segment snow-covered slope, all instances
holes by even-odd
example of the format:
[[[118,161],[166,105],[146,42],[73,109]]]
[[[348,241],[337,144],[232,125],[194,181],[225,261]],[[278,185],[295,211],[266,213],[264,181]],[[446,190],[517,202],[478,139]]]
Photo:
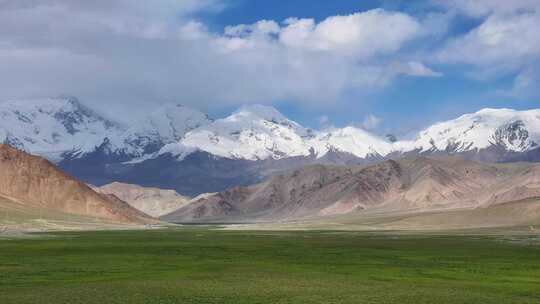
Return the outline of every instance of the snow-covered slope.
[[[66,153],[80,154],[90,152],[103,143],[104,138],[108,138],[112,145],[121,145],[121,135],[124,131],[120,125],[106,119],[80,104],[75,98],[45,98],[43,99],[8,101],[0,103],[0,142],[6,143],[25,151],[44,156],[52,160],[58,160]]]
[[[435,124],[420,132],[414,140],[393,142],[356,127],[349,126],[344,128],[318,132],[311,131],[288,119],[272,107],[256,105],[243,107],[230,116],[189,132],[177,143],[165,146],[159,153],[172,153],[180,159],[197,150],[226,158],[256,160],[272,158],[279,159],[296,156],[314,155],[320,159],[330,152],[341,152],[350,154],[360,158],[366,158],[374,156],[385,156],[391,153],[404,153],[409,152],[428,153],[436,151],[455,153],[470,151],[480,151],[492,146],[502,147],[504,151],[523,152],[535,148],[540,142],[540,110],[519,111],[507,109],[484,109],[472,114],[467,114],[455,119]]]
[[[467,114],[453,120],[437,123],[420,132],[414,143],[400,143],[400,149],[404,151],[414,149],[418,149],[422,152],[434,150],[440,151],[459,152],[484,149],[494,145],[501,146],[508,151],[523,152],[535,147],[540,143],[540,110],[517,111],[510,109],[484,109],[475,113]]]
[[[313,154],[320,158],[332,150],[351,154],[362,158],[374,155],[384,156],[392,151],[392,145],[383,139],[359,128],[349,127],[316,133],[301,126],[297,123],[288,119],[273,107],[258,105],[244,106],[228,117],[217,120],[211,124],[187,133],[185,137],[176,144],[165,146],[159,153],[172,153],[181,159],[193,151],[204,151],[217,156],[236,159],[258,160],[271,158],[276,159],[298,156],[308,156]]]
[[[348,127],[320,133],[315,139],[310,142],[314,149],[317,156],[322,157],[330,151],[337,151],[351,154],[360,158],[365,158],[371,156],[382,156],[386,155],[392,151],[392,144],[366,131],[356,127],[348,126]]]
[[[188,132],[199,127],[207,125],[212,122],[207,115],[199,111],[177,104],[166,104],[158,108],[147,116],[131,125],[124,135],[124,140],[129,154],[138,157],[157,151],[167,144],[177,142]]]
[[[181,139],[188,131],[207,124],[211,122],[206,115],[198,111],[180,105],[172,104],[161,106],[147,116],[127,127],[105,118],[78,102],[77,98],[69,97],[47,98],[28,100],[14,100],[0,103],[0,142],[9,144],[22,150],[43,156],[53,161],[58,162],[66,158],[81,158],[101,147],[103,152],[113,155],[121,155],[125,158],[137,158],[157,151],[166,144],[175,142]]]
[[[195,150],[204,151],[217,156],[236,159],[258,160],[270,158],[277,159],[295,156],[306,156],[310,154],[310,147],[307,141],[313,137],[313,132],[288,119],[272,107],[257,105],[251,105],[242,107],[231,115],[223,119],[219,119],[208,125],[199,128],[187,133],[185,137],[176,144],[165,146],[159,153],[172,153],[181,157]]]
[[[119,157],[106,158],[110,162],[141,162],[169,152],[180,160],[195,151],[203,151],[219,157],[250,160],[281,159],[298,156],[314,156],[321,159],[330,152],[342,152],[359,158],[380,157],[410,152],[427,154],[439,151],[458,153],[473,151],[480,153],[491,147],[497,147],[497,151],[516,153],[526,152],[538,147],[540,143],[540,110],[519,111],[508,109],[484,109],[472,114],[466,114],[456,119],[437,123],[420,132],[414,140],[392,142],[356,127],[349,126],[344,128],[317,132],[308,129],[289,119],[272,107],[259,105],[244,106],[226,118],[211,121],[205,114],[181,105],[171,104],[161,106],[144,118],[127,127],[103,117],[79,103],[77,99],[65,97],[28,100],[8,101],[0,103],[0,141],[31,153],[38,154],[57,162],[67,158],[81,159],[95,151]],[[93,162],[103,162],[102,154],[93,154]],[[494,157],[495,161],[505,160]]]

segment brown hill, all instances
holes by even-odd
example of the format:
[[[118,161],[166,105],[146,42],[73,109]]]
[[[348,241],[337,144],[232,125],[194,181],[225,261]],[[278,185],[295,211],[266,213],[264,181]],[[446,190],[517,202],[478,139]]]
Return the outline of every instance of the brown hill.
[[[494,205],[516,200],[521,200],[533,197],[540,197],[540,165],[529,166],[509,176],[505,182],[499,184],[490,191],[490,198],[484,203],[487,205]]]
[[[320,165],[310,166],[271,178],[260,184],[249,187],[237,187],[191,203],[163,217],[166,220],[178,222],[224,222],[294,220],[356,213],[360,214],[402,212],[407,211],[422,212],[438,210],[454,210],[466,208],[477,208],[510,201],[511,193],[520,192],[520,199],[537,196],[540,167],[533,165],[494,165],[453,158],[432,158],[420,157],[418,158],[385,161],[371,166],[332,166]],[[528,191],[522,191],[522,187],[527,187]]]
[[[190,198],[179,194],[174,190],[155,188],[117,182],[114,182],[109,184],[98,187],[93,187],[94,190],[100,193],[107,194],[111,194],[116,196],[129,204],[133,207],[149,215],[156,217],[169,213],[180,208],[188,203],[192,199]]]
[[[97,193],[83,183],[76,180],[58,169],[48,161],[40,157],[30,155],[6,145],[0,144],[0,195],[25,206],[52,211],[56,211],[68,214],[74,214],[89,217],[101,218],[120,222],[137,223],[142,223],[153,221],[149,216],[133,208],[117,198]]]

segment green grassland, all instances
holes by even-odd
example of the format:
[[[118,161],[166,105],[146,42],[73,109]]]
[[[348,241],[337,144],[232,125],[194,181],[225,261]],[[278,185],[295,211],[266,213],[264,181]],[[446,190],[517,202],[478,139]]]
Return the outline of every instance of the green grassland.
[[[41,235],[42,237],[0,240],[0,303],[287,303],[521,303],[540,303],[540,236],[524,235],[512,237],[469,235],[460,236],[440,235],[371,234],[364,232],[301,231],[284,232],[223,231],[197,228],[128,231],[67,232]]]

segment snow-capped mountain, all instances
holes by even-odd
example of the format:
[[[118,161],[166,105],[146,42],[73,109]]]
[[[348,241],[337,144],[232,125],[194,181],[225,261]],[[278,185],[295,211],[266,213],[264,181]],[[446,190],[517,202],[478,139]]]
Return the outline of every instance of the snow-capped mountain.
[[[251,105],[242,107],[231,115],[225,118],[216,120],[210,124],[201,127],[189,132],[177,143],[165,146],[159,154],[171,153],[181,158],[196,150],[204,151],[217,156],[235,159],[258,160],[271,158],[278,159],[296,156],[308,156],[311,152],[308,142],[314,135],[312,130],[304,128],[297,123],[288,119],[272,107],[259,105]]]
[[[322,157],[331,151],[336,151],[351,154],[359,158],[366,158],[374,156],[384,156],[393,151],[393,144],[362,129],[355,127],[349,126],[340,129],[336,129],[328,132],[321,132],[315,139],[310,142],[314,149],[315,153],[319,158]]]
[[[420,132],[414,140],[403,140],[399,141],[380,137],[362,129],[353,126],[318,132],[304,128],[297,123],[288,119],[272,107],[256,105],[243,107],[228,117],[220,119],[189,132],[176,143],[165,146],[158,154],[173,154],[179,160],[196,151],[204,151],[216,156],[234,159],[257,160],[271,159],[275,160],[300,156],[314,156],[319,159],[331,152],[345,153],[361,159],[378,158],[390,155],[395,156],[408,153],[427,154],[437,152],[456,154],[467,152],[480,153],[486,149],[494,147],[510,152],[523,152],[536,148],[540,142],[540,110],[519,111],[507,109],[484,109],[472,114],[467,114],[455,119],[435,124]],[[488,158],[499,161],[499,158]]]
[[[28,100],[20,100],[8,101],[0,103],[0,142],[6,143],[25,151],[43,156],[55,162],[59,162],[66,159],[74,159],[83,158],[87,155],[99,151],[106,154],[120,156],[124,161],[157,151],[165,145],[179,140],[189,131],[211,122],[205,114],[181,105],[171,104],[161,106],[147,116],[127,127],[104,117],[80,103],[75,97],[59,97]]]
[[[519,161],[540,161],[540,110],[519,111],[507,109],[486,109],[432,125],[419,133],[414,140],[398,140],[393,136],[383,138],[356,127],[350,126],[338,129],[313,131],[289,119],[272,107],[257,105],[244,106],[227,117],[213,121],[199,111],[175,104],[161,106],[144,118],[127,126],[107,119],[79,103],[75,98],[46,98],[31,100],[7,101],[0,104],[0,141],[32,153],[47,157],[69,173],[87,182],[98,185],[119,181],[149,186],[172,188],[184,194],[194,195],[204,192],[216,192],[235,185],[254,183],[275,172],[315,163],[368,163],[376,160],[413,155],[456,154],[466,158],[496,162]]]
[[[313,155],[320,159],[331,151],[347,153],[360,158],[365,158],[371,156],[384,156],[392,151],[392,144],[387,141],[359,128],[349,126],[344,128],[318,132],[302,127],[297,123],[288,119],[273,107],[258,105],[251,105],[242,107],[230,116],[189,132],[177,143],[165,146],[159,154],[171,153],[180,159],[195,151],[204,151],[217,156],[234,159],[258,160],[271,159],[275,160],[292,157]]]
[[[414,142],[402,142],[397,145],[403,151],[416,149],[421,152],[438,151],[445,151],[451,153],[457,153],[469,151],[479,151],[494,146],[500,147],[507,151],[516,152],[523,152],[537,147],[540,142],[540,110],[517,111],[510,109],[484,109],[475,113],[467,114],[453,120],[437,123],[420,132]]]
[[[38,154],[53,160],[58,161],[67,154],[78,155],[93,151],[96,147],[101,145],[106,137],[114,145],[119,145],[121,141],[121,135],[124,131],[120,125],[100,116],[93,111],[79,103],[76,98],[49,98],[30,100],[7,101],[0,103],[0,141],[34,154]]]
[[[443,152],[448,153],[479,152],[492,147],[514,153],[529,151],[537,148],[540,142],[540,110],[517,111],[510,109],[486,109],[451,120],[437,123],[418,133],[416,139],[409,141],[388,140],[353,126],[325,131],[313,131],[289,119],[272,107],[259,105],[243,106],[228,117],[212,121],[202,112],[178,104],[168,104],[160,107],[142,119],[124,127],[120,124],[105,118],[78,102],[76,98],[64,97],[0,102],[0,141],[32,153],[39,154],[55,161],[65,158],[80,158],[99,149],[108,154],[123,155],[123,161],[136,159],[143,160],[171,153],[179,160],[196,151],[202,151],[220,157],[255,161],[269,159],[277,160],[292,157],[313,156],[321,158],[331,151],[346,153],[358,158],[381,157],[403,153],[422,153]]]
[[[138,157],[151,153],[156,152],[167,144],[175,143],[181,139],[186,133],[192,130],[209,124],[212,122],[205,113],[177,104],[166,104],[158,108],[147,116],[131,125],[124,135],[125,146],[129,149],[128,154]]]

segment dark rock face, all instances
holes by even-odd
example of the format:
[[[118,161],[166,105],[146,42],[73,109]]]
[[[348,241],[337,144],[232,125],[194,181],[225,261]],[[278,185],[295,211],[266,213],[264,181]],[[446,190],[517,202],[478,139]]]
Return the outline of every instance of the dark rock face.
[[[388,134],[385,136],[388,141],[392,143],[396,142],[398,141],[396,136],[392,134]]]
[[[533,142],[529,145],[527,141],[529,137],[529,133],[524,124],[521,120],[517,120],[517,121],[506,124],[498,128],[493,136],[494,143],[503,147],[506,147],[506,142],[513,146],[521,149],[525,149],[536,146],[537,144]]]
[[[8,145],[17,149],[23,150],[24,145],[18,138],[8,135],[7,137],[2,144]]]
[[[173,189],[182,194],[192,196],[202,193],[220,191],[238,185],[247,185],[259,182],[261,178],[257,169],[258,162],[220,158],[204,152],[196,152],[179,161],[169,155],[162,155],[156,158],[133,164],[122,163],[122,156],[112,157],[104,153],[96,153],[80,158],[62,161],[59,166],[63,169],[87,182],[98,186],[115,181],[136,184],[149,187],[156,187],[168,189]]]

